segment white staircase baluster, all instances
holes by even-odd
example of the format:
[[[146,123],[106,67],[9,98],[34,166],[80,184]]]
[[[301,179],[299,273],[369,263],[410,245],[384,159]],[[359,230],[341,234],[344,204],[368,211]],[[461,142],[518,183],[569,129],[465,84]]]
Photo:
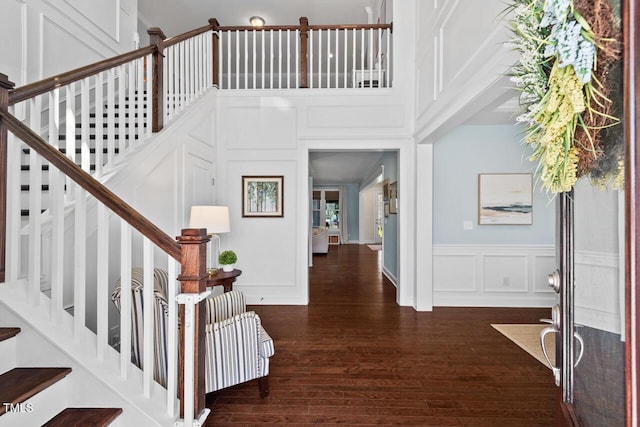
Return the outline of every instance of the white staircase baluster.
[[[244,66],[243,70],[244,78],[244,84],[243,89],[248,89],[248,76],[249,72],[248,61],[248,30],[244,30],[244,48],[243,52],[244,56]]]
[[[165,90],[165,99],[167,110],[165,113],[169,121],[175,116],[175,101],[174,103],[175,93],[174,64],[175,60],[175,44],[165,49],[165,55],[163,78]]]
[[[266,58],[265,43],[266,33],[263,29],[260,34],[261,34],[261,85],[260,89],[265,89],[265,75],[266,74],[265,65]]]
[[[313,70],[314,60],[313,62],[314,54],[314,37],[315,31],[309,29],[308,50],[308,58],[309,64],[308,69],[309,75],[308,80],[309,84],[309,88],[314,88],[313,81],[314,81],[313,76]]]
[[[132,333],[131,329],[132,325],[131,316],[132,302],[131,289],[132,285],[131,278],[132,235],[131,228],[127,221],[121,220],[120,266],[121,293],[120,296],[120,374],[123,379],[128,378],[131,361],[131,343]]]
[[[137,108],[136,107],[137,115],[135,134],[136,134],[138,138],[137,144],[139,145],[145,142],[146,138],[145,126],[146,120],[144,116],[147,95],[144,86],[144,58],[141,58],[136,61],[136,69],[137,67],[136,78],[135,93]],[[166,70],[164,75],[166,79]]]
[[[153,68],[148,64],[152,64],[153,59],[152,55],[147,55],[147,62],[146,91],[146,118],[143,120],[147,123],[146,130],[146,134],[149,138],[152,134],[152,103],[153,83],[154,75]]]
[[[378,74],[377,77],[378,83],[378,87],[383,87],[382,80],[382,65],[381,61],[382,57],[382,36],[381,29],[376,29],[377,35],[377,53],[376,51],[377,57],[377,70]]]
[[[20,274],[21,234],[20,192],[20,179],[21,171],[20,169],[21,145],[13,133],[8,132],[7,159],[7,207],[6,214],[7,222],[6,231],[7,235],[6,262],[6,281],[16,283]]]
[[[235,42],[236,50],[235,54],[236,62],[235,72],[236,74],[236,84],[235,89],[240,89],[240,79],[239,81],[240,73],[240,33],[237,29],[235,32],[236,44]]]
[[[331,79],[330,81],[331,73],[330,75],[331,65],[330,49],[331,43],[331,32],[330,30],[326,30],[327,38],[327,43],[326,62],[327,60],[326,69],[326,86],[327,88],[331,88]]]
[[[128,128],[129,146],[129,150],[133,152],[139,141],[136,140],[136,125],[138,118],[136,104],[140,101],[136,97],[136,61],[127,63],[128,71],[128,87],[126,104],[126,108],[129,114],[127,122]]]
[[[49,209],[51,216],[51,251],[49,255],[51,259],[51,299],[52,303],[51,312],[53,321],[57,324],[61,324],[64,307],[64,234],[64,187],[65,177],[57,168],[51,167],[49,171]],[[60,114],[59,115],[60,102],[59,89],[57,88],[49,93],[49,142],[53,147],[58,148],[59,142]]]
[[[167,381],[167,409],[170,416],[175,416],[177,411],[178,368],[178,355],[177,351],[178,345],[178,311],[176,301],[176,297],[178,294],[180,285],[177,279],[178,264],[171,256],[167,256],[168,262],[168,280],[167,299],[168,303],[167,336],[167,360],[168,364]]]
[[[300,31],[296,29],[295,34],[295,88],[299,88],[300,84],[300,45],[299,47],[300,41]]]
[[[65,88],[65,118],[65,144],[66,156],[74,162],[76,162],[75,155],[76,142],[75,129],[75,83],[70,83]],[[66,188],[65,193],[68,201],[73,200],[75,183],[70,178],[66,178]]]
[[[107,71],[107,96],[106,100],[107,136],[107,166],[111,166],[114,160],[115,142],[115,126],[116,122],[115,117],[115,70],[112,68]]]
[[[86,191],[77,184],[75,190],[74,229],[74,275],[73,279],[74,283],[74,337],[76,341],[80,341],[84,336],[85,325],[86,289],[86,244],[87,240],[86,213]]]
[[[269,72],[270,80],[269,89],[273,89],[274,87],[273,81],[274,73],[274,50],[273,46],[274,36],[274,32],[271,28],[271,30],[269,30],[270,40],[270,50],[269,48],[270,58]]]
[[[257,77],[257,44],[256,46],[257,38],[257,31],[254,29],[252,32],[252,89],[256,89]]]
[[[369,88],[373,88],[373,54],[374,56],[373,47],[373,31],[374,30],[370,29],[367,31],[368,35],[369,45],[368,66],[369,84]]]
[[[363,83],[364,78],[365,62],[365,30],[361,28],[361,62],[360,67],[362,79],[360,82],[360,87],[364,87],[364,81]]]
[[[95,138],[94,142],[95,152],[94,160],[95,164],[95,174],[96,178],[101,177],[103,172],[104,158],[104,138],[105,130],[103,125],[104,121],[103,115],[104,111],[104,82],[103,73],[97,73],[95,81],[94,122],[94,132]]]
[[[154,267],[153,260],[152,245],[150,241],[147,237],[143,237],[143,275],[144,279],[143,296],[143,307],[148,308],[143,310],[143,392],[146,397],[151,397],[151,387],[154,376],[154,295]]]
[[[287,63],[287,88],[290,89],[291,87],[291,34],[290,29],[287,29],[286,38],[287,36],[287,53],[286,57]]]
[[[347,88],[348,86],[348,81],[347,77],[348,71],[347,65],[348,55],[348,34],[349,34],[347,29],[344,29],[342,32],[344,39],[344,51],[343,55],[341,55],[343,62],[343,88]]]
[[[89,77],[82,80],[80,84],[81,97],[80,132],[81,133],[80,160],[81,166],[83,170],[90,172],[90,165],[91,161],[90,152],[90,144],[91,144],[89,136],[90,132],[89,120],[90,112],[90,92],[91,88],[90,79]]]
[[[353,74],[352,78],[353,86],[356,87],[356,80],[355,75],[357,67],[356,51],[357,31],[354,27],[352,30],[352,67],[351,67]]]
[[[335,73],[335,88],[339,88],[339,61],[340,56],[339,47],[339,36],[340,34],[338,29],[335,29],[335,47],[333,56]]]
[[[42,160],[39,154],[35,150],[31,149],[29,153],[29,162],[30,166],[29,181],[30,190],[29,195],[29,247],[28,252],[29,256],[28,263],[28,297],[30,302],[35,306],[39,305],[41,273],[41,258],[42,246],[41,223],[42,191],[41,193],[42,177]],[[42,105],[41,96],[33,97],[29,102],[30,128],[40,130],[41,128],[41,117]]]
[[[117,156],[123,155],[126,151],[126,122],[129,112],[126,108],[125,101],[126,77],[125,72],[125,66],[121,64],[117,69],[118,78],[117,83],[118,90],[116,103],[118,106],[117,110],[118,112],[118,128],[117,132],[118,138],[118,146],[119,152]]]
[[[179,98],[178,96],[179,104],[179,111],[183,111],[186,97],[187,88],[186,87],[186,75],[185,52],[185,47],[184,43],[179,43],[177,46],[179,50],[179,69],[180,75],[178,76],[179,82]]]
[[[386,62],[385,73],[386,87],[390,87],[390,65],[389,67],[391,56],[390,57],[392,46],[390,39],[391,30],[387,29],[386,32],[386,53],[385,55],[387,59]]]
[[[97,335],[97,348],[96,348],[98,360],[103,361],[109,339],[109,326],[108,305],[110,302],[110,296],[108,287],[109,281],[109,215],[106,207],[102,203],[98,202],[97,212],[96,265],[96,309],[97,325],[96,329]]]

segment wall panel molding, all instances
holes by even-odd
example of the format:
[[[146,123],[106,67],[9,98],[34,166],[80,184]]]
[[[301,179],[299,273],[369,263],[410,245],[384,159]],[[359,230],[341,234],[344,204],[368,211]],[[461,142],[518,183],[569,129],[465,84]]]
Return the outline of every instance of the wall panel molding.
[[[547,274],[551,272],[555,264],[555,250],[553,246],[536,245],[433,245],[433,256],[434,306],[492,306],[501,307],[505,306],[524,307],[551,306],[557,298],[553,292],[545,288]]]

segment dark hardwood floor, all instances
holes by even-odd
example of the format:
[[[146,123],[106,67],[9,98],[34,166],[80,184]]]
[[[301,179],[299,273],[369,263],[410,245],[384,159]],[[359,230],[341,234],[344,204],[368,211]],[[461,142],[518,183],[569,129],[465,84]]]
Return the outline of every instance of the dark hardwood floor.
[[[387,425],[398,426],[553,426],[553,408],[556,391],[550,371],[491,327],[490,323],[537,323],[541,317],[549,317],[549,309],[463,308],[435,308],[433,312],[417,312],[411,307],[399,307],[395,301],[395,288],[381,273],[379,254],[366,246],[344,245],[331,247],[327,256],[314,256],[314,267],[310,269],[310,304],[306,306],[252,306],[275,341],[276,354],[270,359],[270,397],[260,400],[257,382],[248,383],[208,395],[207,402],[212,411],[206,426],[249,426],[262,424],[304,426],[344,425],[349,426]]]

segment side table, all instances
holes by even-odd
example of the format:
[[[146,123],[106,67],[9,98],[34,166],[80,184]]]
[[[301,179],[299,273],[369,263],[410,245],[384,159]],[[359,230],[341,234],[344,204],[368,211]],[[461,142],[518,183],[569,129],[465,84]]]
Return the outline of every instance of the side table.
[[[240,276],[243,271],[236,269],[230,272],[225,272],[221,269],[218,269],[215,275],[208,275],[207,282],[207,287],[220,286],[224,286],[224,292],[228,292],[232,290],[233,284],[238,276]]]

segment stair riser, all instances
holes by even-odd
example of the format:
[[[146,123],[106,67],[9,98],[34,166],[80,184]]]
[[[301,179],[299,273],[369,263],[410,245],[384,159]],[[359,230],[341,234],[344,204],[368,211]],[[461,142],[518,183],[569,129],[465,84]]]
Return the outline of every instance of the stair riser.
[[[67,406],[68,383],[68,379],[64,378],[24,402],[20,408],[15,408],[15,412],[8,411],[4,415],[0,416],[0,427],[17,427],[21,426],[26,427],[38,426],[43,424],[50,419]]]
[[[0,374],[4,373],[16,367],[16,343],[17,337],[13,337],[11,338],[0,342]],[[4,402],[0,402],[1,405]]]

